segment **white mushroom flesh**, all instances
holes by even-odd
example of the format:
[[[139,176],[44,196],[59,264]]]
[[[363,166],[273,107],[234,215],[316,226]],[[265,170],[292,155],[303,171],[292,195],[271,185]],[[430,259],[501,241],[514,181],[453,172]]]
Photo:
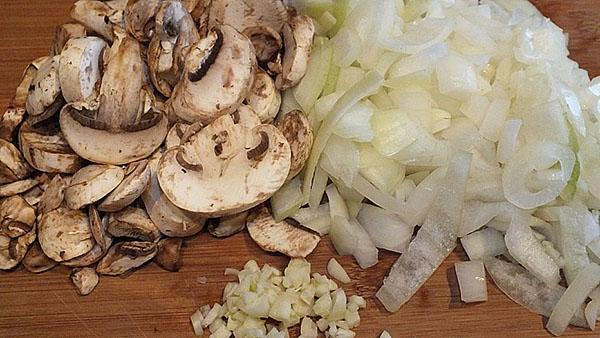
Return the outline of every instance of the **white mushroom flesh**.
[[[255,76],[253,86],[249,94],[246,98],[245,103],[251,107],[252,107],[263,123],[271,123],[274,119],[279,111],[281,103],[281,95],[275,86],[274,80],[265,72],[259,69]]]
[[[88,101],[96,98],[98,91],[99,83],[102,77],[101,71],[102,65],[102,58],[104,50],[108,46],[105,41],[97,37],[85,37],[68,40],[60,55],[59,72],[59,76],[63,97],[67,102]]]
[[[77,210],[70,210],[66,208],[59,208],[42,215],[39,224],[39,242],[45,254],[52,259],[58,262],[65,261],[83,255],[92,249],[94,242],[89,225],[89,221],[88,217],[84,212]]]
[[[278,89],[283,90],[297,85],[304,76],[306,72],[311,51],[312,43],[315,31],[314,25],[312,21],[308,16],[303,15],[299,15],[291,18],[287,24],[283,28],[283,37],[285,49],[282,62],[282,72],[277,76],[276,85]]]
[[[97,285],[99,281],[99,276],[93,268],[85,267],[87,268],[76,268],[71,271],[70,276],[72,282],[78,294],[84,296],[90,294],[94,289]]]
[[[101,199],[112,191],[120,184],[124,177],[124,173],[123,169],[117,166],[107,165],[91,165],[83,168],[73,175],[70,184],[65,191],[65,200],[69,208],[76,210],[93,203]]]

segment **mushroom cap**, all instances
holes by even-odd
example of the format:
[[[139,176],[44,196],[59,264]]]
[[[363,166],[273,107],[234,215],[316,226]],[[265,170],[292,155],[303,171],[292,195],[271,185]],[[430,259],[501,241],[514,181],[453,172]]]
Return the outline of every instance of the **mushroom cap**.
[[[86,0],[80,0],[75,2],[70,12],[71,18],[85,26],[87,30],[95,32],[110,42],[113,40],[113,29],[114,23],[110,20],[110,16],[115,12],[108,3],[102,1]]]
[[[29,232],[34,228],[36,217],[35,209],[28,204],[21,196],[17,195],[5,199],[0,202],[0,234],[5,235],[11,238],[16,238],[24,235]]]
[[[85,37],[87,34],[86,30],[84,26],[78,23],[64,23],[66,24],[59,25],[56,29],[54,38],[51,49],[51,55],[59,55],[67,42],[71,39]]]
[[[99,281],[99,276],[93,268],[85,267],[83,268],[76,268],[71,271],[70,276],[72,282],[76,290],[79,295],[84,296],[90,294],[95,288]]]
[[[80,169],[83,163],[83,159],[73,152],[56,123],[45,123],[32,128],[29,123],[25,122],[19,130],[19,143],[24,156],[28,163],[34,168],[40,171],[50,173],[67,173],[71,174]]]
[[[71,112],[74,108],[71,104],[67,104],[60,113],[60,123],[61,129],[68,143],[74,151],[82,157],[96,163],[112,164],[116,165],[130,163],[147,157],[161,145],[168,131],[168,121],[162,113],[157,123],[146,129],[130,132],[114,133],[104,130],[96,129],[85,126],[73,118]]]
[[[42,195],[37,209],[40,214],[44,214],[48,212],[58,208],[62,203],[64,199],[64,190],[68,187],[70,179],[64,179],[61,175],[57,174],[53,178]]]
[[[155,16],[159,9],[162,0],[129,0],[124,13],[125,24],[127,31],[139,41],[144,42],[150,41],[150,40],[154,34]]]
[[[27,177],[31,173],[32,169],[29,165],[20,151],[11,143],[0,138],[0,184],[11,183]]]
[[[209,222],[208,230],[210,234],[214,236],[219,238],[228,237],[233,235],[243,230],[246,226],[246,222],[249,212],[245,211],[240,213],[228,216],[225,216],[213,221]]]
[[[38,240],[45,254],[52,259],[58,262],[69,260],[87,253],[91,250],[94,245],[94,241],[91,232],[87,215],[83,212],[79,210],[72,210],[65,208],[59,208],[42,215],[39,222]]]
[[[29,88],[29,95],[27,96],[26,109],[30,116],[31,123],[34,124],[44,120],[55,114],[62,106],[64,102],[61,93],[61,89],[59,77],[59,66],[60,56],[55,56],[42,63],[35,76]]]
[[[278,123],[277,127],[283,134],[290,145],[292,155],[291,156],[291,167],[288,177],[288,181],[300,173],[309,157],[314,138],[313,130],[306,114],[299,110],[293,110],[286,114]]]
[[[284,90],[297,85],[304,76],[306,72],[311,52],[313,38],[315,33],[315,28],[311,18],[305,15],[299,15],[291,17],[289,22],[284,25],[282,32],[285,49],[282,62],[282,70],[276,79],[276,85],[279,90]]]
[[[279,32],[268,26],[256,26],[245,28],[242,32],[242,34],[248,37],[252,43],[255,49],[257,60],[261,66],[265,66],[270,61],[276,59],[279,52],[283,46],[283,42]]]
[[[184,123],[178,122],[173,124],[166,136],[165,143],[165,149],[171,148],[175,146],[179,146],[182,138],[187,129],[191,125]]]
[[[169,149],[163,154],[158,167],[158,179],[163,192],[172,203],[185,210],[196,212],[209,217],[218,217],[234,214],[251,208],[270,198],[282,185],[289,172],[291,152],[287,141],[278,129],[271,125],[260,125],[251,129],[235,123],[232,115],[226,115],[219,118],[190,138],[188,142],[178,147]],[[196,166],[190,164],[190,159]]]
[[[246,98],[245,103],[251,107],[259,117],[262,123],[271,123],[278,113],[281,103],[281,95],[275,86],[274,80],[265,72],[260,68],[255,75],[255,79],[251,90]]]
[[[146,189],[141,196],[150,218],[162,233],[167,236],[174,237],[185,237],[194,235],[202,230],[207,219],[198,214],[183,210],[172,204],[163,193],[160,187],[156,173],[159,160],[159,156],[150,160],[148,166],[151,171],[151,175],[150,182]]]
[[[65,190],[65,200],[68,207],[75,210],[96,202],[111,192],[120,184],[124,177],[124,172],[121,167],[110,165],[90,165],[81,169],[74,174],[69,185]]]
[[[147,165],[147,161],[144,160],[136,164],[136,168],[124,178],[124,180],[107,196],[104,199],[98,206],[99,210],[107,212],[115,212],[125,208],[136,200],[146,188],[150,179],[150,170]]]
[[[287,9],[281,0],[213,0],[210,7],[209,18],[209,27],[224,24],[230,25],[240,32],[249,27],[260,26],[267,26],[278,32],[281,30],[288,17]]]
[[[279,252],[291,257],[306,257],[315,249],[320,240],[320,237],[303,229],[296,227],[284,221],[276,222],[266,207],[262,207],[251,214],[248,219],[247,224],[248,231],[253,240],[264,250],[270,252]]]
[[[175,87],[168,104],[171,110],[182,119],[190,123],[199,122],[207,124],[220,116],[234,112],[241,104],[252,85],[256,60],[253,46],[247,38],[230,26],[224,25],[213,28],[206,38],[200,40],[191,47],[186,59],[182,78]]]
[[[22,263],[26,270],[33,273],[40,273],[49,270],[59,264],[53,260],[46,256],[41,248],[38,241],[35,241],[30,247],[25,256]]]
[[[17,181],[4,185],[0,186],[0,197],[5,197],[12,196],[23,193],[31,189],[36,186],[40,183],[37,179],[27,179],[23,180]]]
[[[65,45],[60,55],[59,70],[59,76],[63,97],[67,102],[88,101],[96,98],[100,81],[102,76],[102,59],[105,48],[109,45],[99,37],[82,37],[78,38],[70,39]]]
[[[183,239],[179,238],[163,238],[158,243],[158,250],[157,254],[154,258],[154,262],[165,270],[175,272],[181,268],[182,262],[181,250],[183,243]]]
[[[29,232],[17,238],[11,238],[8,236],[0,235],[0,270],[8,270],[13,268],[19,264],[24,258],[30,245],[37,239],[36,230],[35,225]]]
[[[125,237],[142,241],[153,242],[160,238],[161,234],[155,224],[151,220],[145,210],[137,208],[129,207],[117,213],[111,214],[108,222],[107,231],[113,237]]]
[[[157,244],[150,242],[137,242],[120,242],[112,246],[108,252],[98,264],[96,270],[97,273],[105,275],[119,275],[136,268],[140,266],[154,258],[158,251]]]
[[[18,108],[25,108],[29,93],[30,87],[41,65],[51,58],[50,56],[44,56],[34,60],[25,68],[18,86],[15,91],[15,95],[11,101],[11,106]]]

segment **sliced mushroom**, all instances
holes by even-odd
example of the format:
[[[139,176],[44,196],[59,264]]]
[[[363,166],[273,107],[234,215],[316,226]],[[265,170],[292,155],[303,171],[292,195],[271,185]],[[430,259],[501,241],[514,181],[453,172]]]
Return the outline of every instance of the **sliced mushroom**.
[[[26,234],[34,228],[36,217],[35,209],[28,204],[21,196],[17,195],[5,199],[0,202],[0,234],[5,235],[11,238],[16,238]]]
[[[124,176],[124,172],[121,167],[109,165],[89,165],[79,170],[72,178],[70,184],[65,190],[65,200],[68,207],[75,210],[93,203],[101,199],[115,189],[123,180]]]
[[[201,37],[206,36],[208,30],[209,10],[213,0],[183,0],[182,2],[191,14],[195,22]]]
[[[39,242],[45,254],[52,259],[58,262],[62,262],[85,254],[91,250],[94,245],[94,242],[90,228],[88,216],[83,212],[79,210],[72,210],[65,208],[58,208],[42,215],[39,221]]]
[[[209,24],[211,28],[217,25],[225,24],[233,26],[237,30],[241,32],[249,27],[262,26],[268,27],[277,32],[281,31],[285,22],[288,20],[288,14],[286,8],[281,0],[213,0],[210,7]]]
[[[45,255],[41,247],[36,240],[30,247],[23,259],[22,263],[26,270],[33,273],[39,273],[47,271],[59,264]]]
[[[67,42],[71,39],[85,37],[87,34],[86,30],[84,26],[78,23],[66,23],[57,27],[51,49],[51,55],[59,55]]]
[[[247,224],[248,231],[253,240],[264,250],[270,252],[279,252],[290,257],[306,257],[315,249],[320,240],[320,237],[303,229],[293,226],[285,221],[277,222],[275,221],[266,207],[262,207],[249,216]]]
[[[36,239],[36,230],[34,226],[29,232],[17,238],[11,238],[8,236],[0,235],[0,270],[8,270],[13,268],[19,264],[24,259],[29,247]]]
[[[274,119],[279,111],[281,103],[281,95],[275,86],[275,83],[271,77],[265,72],[259,69],[255,76],[254,84],[250,92],[245,101],[256,113],[259,117],[262,123],[271,123]]]
[[[99,281],[99,276],[93,268],[86,267],[82,268],[76,268],[72,270],[70,274],[70,278],[76,290],[79,295],[84,296],[90,294],[94,289],[97,285]]]
[[[155,17],[160,7],[162,0],[129,0],[124,14],[126,30],[140,42],[148,42],[153,37],[155,28]]]
[[[145,85],[144,64],[142,60],[140,43],[123,33],[118,33],[109,53],[108,63],[104,73],[97,103],[83,104],[66,104],[60,115],[60,125],[66,139],[75,152],[92,162],[110,164],[125,164],[145,158],[158,148],[164,139],[168,130],[168,122],[162,112],[156,109],[154,97]]]
[[[86,0],[78,0],[73,6],[70,13],[71,18],[85,26],[89,30],[98,34],[108,41],[112,41],[114,37],[113,32],[114,23],[110,20],[116,11],[107,3],[102,1]]]
[[[36,124],[52,116],[60,110],[64,104],[64,100],[61,94],[61,90],[59,78],[59,66],[60,56],[56,56],[46,60],[39,68],[29,88],[29,92],[26,103],[26,109],[29,114],[30,124]]]
[[[9,252],[9,250],[11,243],[14,239],[4,235],[0,235],[0,270],[9,270],[13,268],[19,264],[19,262],[12,258]]]
[[[31,173],[32,169],[28,164],[23,155],[13,144],[0,138],[0,184],[11,183],[25,178]]]
[[[27,179],[13,182],[5,185],[0,186],[0,197],[5,197],[12,196],[23,193],[31,189],[36,186],[40,183],[37,179]]]
[[[75,38],[68,41],[60,54],[59,71],[59,76],[63,97],[67,102],[86,101],[90,101],[96,98],[98,91],[101,78],[103,52],[108,45],[105,41],[97,37],[83,37],[81,38]]]
[[[225,25],[215,27],[206,38],[202,39],[193,45],[186,57],[184,73],[180,81],[175,87],[168,103],[171,110],[182,119],[188,122],[200,122],[207,124],[220,116],[234,112],[240,105],[246,96],[252,84],[256,65],[256,60],[253,47],[250,41],[230,26]]]
[[[136,268],[140,266],[154,258],[158,251],[157,245],[152,242],[121,242],[112,246],[107,254],[97,265],[96,272],[103,275],[119,275]]]
[[[297,85],[304,76],[306,71],[311,52],[312,41],[314,36],[315,30],[314,24],[308,16],[300,15],[291,17],[288,23],[283,26],[283,37],[285,49],[283,57],[281,74],[276,77],[276,85],[279,90],[284,90]]]
[[[106,255],[108,249],[103,249],[99,244],[95,244],[91,250],[84,254],[75,258],[65,261],[61,262],[62,265],[70,267],[83,267],[92,265],[99,261]],[[107,243],[112,244],[112,239]]]
[[[16,134],[17,129],[23,121],[25,116],[26,110],[25,108],[21,108],[9,106],[4,112],[0,114],[0,138],[8,141],[12,141]]]
[[[207,217],[217,217],[235,214],[253,207],[271,197],[273,193],[279,189],[288,175],[291,155],[289,145],[282,133],[272,125],[260,125],[251,129],[235,123],[234,116],[224,115],[189,138],[188,142],[178,147],[167,150],[162,156],[158,169],[158,179],[163,192],[172,203],[185,210],[199,213]]]
[[[80,169],[83,163],[83,159],[76,154],[69,146],[59,128],[57,123],[51,122],[41,124],[33,127],[26,121],[19,130],[19,142],[23,155],[29,164],[34,168],[40,171],[50,173],[74,173]]]
[[[265,66],[269,62],[274,60],[283,46],[283,42],[280,33],[269,26],[255,26],[246,28],[241,32],[251,40],[256,52],[257,60],[261,66]]]
[[[44,192],[45,191],[41,189],[39,185],[38,185],[20,195],[24,198],[26,202],[32,206],[37,206],[40,201],[42,196]]]
[[[180,1],[169,0],[163,1],[156,16],[156,33],[152,39],[148,49],[148,64],[152,81],[155,86],[164,96],[169,97],[174,87],[180,80],[183,70],[186,57],[192,45],[198,41],[200,37],[192,17]]]
[[[207,219],[201,216],[201,215],[180,209],[171,203],[162,192],[157,177],[157,169],[159,157],[151,159],[148,165],[151,171],[151,176],[150,183],[147,188],[141,196],[150,218],[162,233],[167,236],[174,237],[185,237],[194,235],[202,230]]]
[[[139,163],[135,163],[135,170],[127,175],[121,183],[97,206],[100,211],[111,212],[115,212],[123,209],[135,201],[139,197],[146,188],[150,179],[150,170],[147,165],[147,160],[144,160]]]
[[[32,83],[36,77],[39,69],[46,62],[52,58],[48,56],[44,56],[36,59],[31,62],[26,68],[23,73],[21,80],[15,92],[15,96],[11,101],[11,106],[18,108],[25,108],[27,100]]]
[[[154,258],[154,262],[165,270],[173,272],[178,272],[182,265],[181,247],[182,249],[183,239],[179,238],[166,238],[162,239],[158,242],[158,252]]]
[[[167,149],[171,148],[175,146],[179,146],[182,138],[185,133],[190,125],[183,123],[175,123],[170,129],[165,140],[165,148]]]
[[[149,217],[145,210],[137,208],[129,207],[117,213],[111,214],[108,221],[107,232],[114,237],[124,237],[141,241],[152,242],[161,237],[159,230]]]
[[[314,137],[312,128],[307,116],[301,110],[295,110],[286,114],[279,122],[277,126],[278,128],[284,135],[290,145],[291,151],[291,165],[288,180],[293,178],[300,173],[309,157],[313,142]]]
[[[44,214],[56,209],[61,205],[64,199],[64,192],[68,185],[70,181],[65,179],[60,175],[56,174],[53,178],[42,195],[37,209],[40,214]]]
[[[243,212],[229,216],[225,216],[220,218],[214,222],[210,222],[208,228],[209,233],[214,236],[219,238],[228,237],[233,235],[243,230],[246,226],[246,222],[248,215],[248,210]]]
[[[95,244],[91,250],[85,254],[64,262],[63,260],[62,265],[73,267],[81,267],[88,266],[97,262],[105,255],[112,244],[113,239],[106,231],[107,221],[107,217],[101,220],[97,211],[94,207],[90,207],[88,211],[88,215],[90,222],[90,230],[95,243]]]

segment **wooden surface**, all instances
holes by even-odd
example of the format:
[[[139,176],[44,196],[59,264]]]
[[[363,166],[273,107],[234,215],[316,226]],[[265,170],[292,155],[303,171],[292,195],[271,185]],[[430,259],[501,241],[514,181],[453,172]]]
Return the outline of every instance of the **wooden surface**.
[[[223,276],[225,267],[239,267],[250,258],[282,268],[287,261],[284,257],[264,254],[244,233],[225,240],[217,240],[204,233],[187,241],[184,253],[184,266],[179,273],[165,272],[152,263],[126,278],[102,277],[99,285],[91,295],[84,297],[77,296],[68,279],[68,269],[59,267],[40,275],[31,274],[20,268],[13,272],[0,272],[0,337],[101,337],[118,336],[141,337],[187,337],[193,335],[188,317],[201,305],[220,301],[223,288],[230,278]],[[481,304],[467,305],[461,303],[452,263],[465,258],[460,247],[399,313],[388,314],[373,296],[396,256],[385,251],[380,254],[381,261],[376,267],[361,271],[350,257],[339,258],[355,282],[344,286],[349,294],[361,294],[367,298],[369,308],[360,312],[362,320],[356,337],[376,337],[385,328],[395,337],[542,337],[550,336],[543,328],[543,319],[508,300],[493,284],[488,283],[489,301]],[[23,68],[32,59],[47,54],[55,26],[67,20],[70,0],[41,1],[37,0],[1,0],[0,33],[0,104],[4,107],[12,95]],[[600,0],[536,0],[535,4],[548,16],[569,33],[572,55],[593,76],[600,74],[600,35],[598,21],[600,17]],[[310,258],[314,271],[324,273],[327,259],[335,253],[328,240],[324,239]],[[599,332],[570,328],[565,336],[599,336]],[[208,282],[202,285],[200,277],[206,277]]]

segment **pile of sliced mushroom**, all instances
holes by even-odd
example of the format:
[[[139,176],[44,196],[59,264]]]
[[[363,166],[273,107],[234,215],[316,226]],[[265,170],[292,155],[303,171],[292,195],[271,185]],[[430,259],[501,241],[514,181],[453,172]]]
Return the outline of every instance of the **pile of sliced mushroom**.
[[[12,270],[21,263],[30,272],[39,273],[60,265],[72,268],[70,277],[79,295],[92,293],[102,275],[122,275],[153,261],[168,271],[180,270],[183,239],[197,234],[209,223],[208,231],[216,237],[227,237],[245,229],[248,219],[252,235],[262,248],[304,258],[314,249],[320,238],[287,222],[276,222],[264,204],[281,186],[299,173],[309,155],[313,133],[303,113],[297,110],[277,126],[273,124],[279,114],[284,115],[280,91],[297,85],[306,71],[314,30],[312,20],[279,1],[205,0],[172,0],[102,1],[79,0],[69,13],[73,22],[59,26],[48,56],[34,60],[26,69],[8,109],[0,115],[0,270]],[[279,231],[273,235],[268,232],[271,225]]]

